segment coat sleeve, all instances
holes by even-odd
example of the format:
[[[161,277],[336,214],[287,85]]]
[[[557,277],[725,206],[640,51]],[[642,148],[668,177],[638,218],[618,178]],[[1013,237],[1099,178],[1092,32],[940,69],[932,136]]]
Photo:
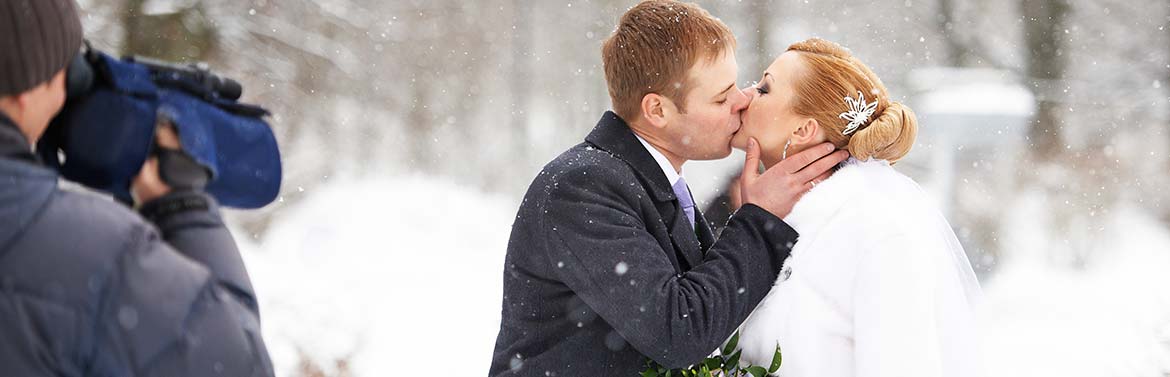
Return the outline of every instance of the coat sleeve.
[[[260,330],[259,316],[254,296],[237,249],[211,201],[194,200],[203,194],[186,193],[166,197],[154,204],[175,206],[166,208],[144,207],[144,214],[162,229],[165,240],[152,228],[143,224],[131,238],[130,246],[117,262],[117,271],[105,285],[105,302],[98,318],[93,370],[115,375],[213,375],[272,376],[273,370]],[[191,200],[184,204],[168,204],[170,200]]]
[[[940,348],[935,298],[935,281],[929,252],[908,241],[906,237],[895,236],[873,244],[859,258],[853,299],[854,313],[855,371],[858,377],[933,377],[942,376]]]
[[[230,232],[223,222],[214,199],[205,193],[187,191],[169,194],[146,205],[141,209],[142,215],[157,226],[167,244],[190,259],[206,267],[215,279],[233,294],[235,298],[249,307],[258,318],[258,308],[254,291],[238,248]]]
[[[663,250],[634,208],[638,194],[624,184],[594,178],[605,174],[585,169],[564,174],[551,189],[543,228],[547,233],[549,258],[561,280],[629,343],[643,354],[663,365],[674,368],[694,364],[709,354],[728,338],[768,292],[797,237],[796,233],[782,221],[759,207],[747,205],[733,215],[721,237],[709,250],[700,264],[685,273],[677,274],[667,256],[673,250]]]

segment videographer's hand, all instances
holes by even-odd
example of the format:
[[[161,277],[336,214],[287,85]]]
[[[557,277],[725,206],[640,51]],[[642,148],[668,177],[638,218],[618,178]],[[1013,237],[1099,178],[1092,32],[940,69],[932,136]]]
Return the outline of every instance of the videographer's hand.
[[[756,205],[781,218],[785,217],[790,213],[796,202],[816,184],[828,178],[832,173],[832,168],[849,157],[848,151],[835,151],[835,146],[827,142],[810,148],[783,160],[762,174],[759,173],[760,148],[756,139],[750,138],[744,168],[740,181],[742,202]]]
[[[138,175],[133,180],[131,190],[136,202],[139,206],[164,196],[175,190],[184,191],[202,191],[211,177],[211,172],[183,150],[177,132],[170,122],[162,119],[156,131],[154,151],[144,164]]]
[[[151,156],[145,162],[138,175],[134,178],[131,188],[136,204],[141,205],[170,193],[172,189],[162,178],[159,171],[159,162],[157,157]],[[173,127],[168,123],[159,125],[156,131],[155,142],[157,148],[167,148],[175,150],[182,149],[179,140]]]

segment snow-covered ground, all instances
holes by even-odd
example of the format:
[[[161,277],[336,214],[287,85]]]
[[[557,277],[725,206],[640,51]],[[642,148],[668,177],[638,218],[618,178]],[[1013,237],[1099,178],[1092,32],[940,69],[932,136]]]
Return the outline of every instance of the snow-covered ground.
[[[1042,250],[1060,246],[1062,237],[1043,234],[1043,199],[1035,195],[1023,195],[1017,202],[1017,209],[1007,221],[1005,256],[998,271],[982,284],[985,292],[983,354],[986,376],[1052,376],[1071,377],[1144,376],[1157,377],[1170,376],[1170,230],[1138,207],[1123,205],[1101,219],[1105,232],[1098,241],[1084,269],[1051,263],[1051,255]]]
[[[443,375],[485,375],[499,324],[504,252],[516,206],[506,200],[447,183],[416,178],[377,181],[339,182],[317,191],[276,220],[262,245],[247,245],[246,262],[260,296],[264,335],[280,376],[298,376],[302,356],[328,376],[390,376],[409,371],[444,370]]]
[[[503,255],[516,206],[515,200],[482,193],[474,189],[425,178],[413,177],[375,181],[339,181],[315,192],[279,217],[261,244],[245,244],[247,262],[260,296],[266,338],[280,376],[301,376],[304,358],[326,375],[380,376],[440,369],[444,375],[475,376],[485,375],[498,326]],[[1051,264],[1045,252],[1058,237],[1043,233],[1045,213],[1035,197],[1022,196],[1006,227],[1006,253],[997,272],[984,281],[983,361],[986,376],[1166,376],[1170,371],[1170,249],[1170,230],[1136,207],[1122,206],[1103,218],[1108,228],[1091,264],[1082,269]]]

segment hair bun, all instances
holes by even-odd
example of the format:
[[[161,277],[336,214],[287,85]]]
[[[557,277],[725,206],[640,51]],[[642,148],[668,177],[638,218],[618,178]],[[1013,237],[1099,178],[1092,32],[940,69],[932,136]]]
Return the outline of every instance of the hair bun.
[[[917,132],[917,121],[914,113],[910,108],[899,102],[891,102],[878,117],[869,123],[869,125],[857,131],[850,139],[847,148],[852,156],[860,160],[866,160],[870,158],[886,160],[892,163],[896,162],[907,154],[913,146]]]

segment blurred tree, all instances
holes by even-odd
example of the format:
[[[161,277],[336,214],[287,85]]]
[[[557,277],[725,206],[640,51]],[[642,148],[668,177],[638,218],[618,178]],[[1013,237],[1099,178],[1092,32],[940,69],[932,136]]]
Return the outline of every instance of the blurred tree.
[[[1162,127],[1163,133],[1166,137],[1167,145],[1170,145],[1170,1],[1163,2],[1164,14],[1163,24],[1161,28],[1166,49],[1165,52],[1162,70],[1163,74],[1162,85],[1167,96],[1167,102],[1164,107],[1166,111],[1164,114],[1165,119]],[[1164,205],[1162,209],[1162,217],[1164,222],[1170,224],[1170,205]],[[1166,167],[1166,171],[1170,171],[1170,158],[1167,158]]]
[[[1020,0],[1020,4],[1024,27],[1025,59],[1027,79],[1037,98],[1036,115],[1028,134],[1034,156],[1040,161],[1055,161],[1063,148],[1061,106],[1059,101],[1060,81],[1064,80],[1068,62],[1064,49],[1065,45],[1066,18],[1069,12],[1068,0]]]
[[[453,169],[457,170],[456,177],[465,174],[460,165],[444,164],[439,161],[446,159],[473,158],[478,150],[461,147],[468,141],[478,139],[475,115],[481,111],[485,81],[499,84],[499,77],[483,76],[492,63],[485,58],[492,47],[488,39],[507,23],[490,22],[494,19],[489,12],[499,13],[499,5],[477,2],[463,2],[451,0],[431,1],[389,5],[392,13],[411,15],[400,20],[407,25],[408,39],[396,45],[401,55],[401,78],[408,88],[405,138],[410,170],[433,174],[442,174]],[[439,136],[446,136],[459,138],[449,142]]]
[[[956,67],[990,67],[1001,70],[1016,71],[1014,65],[1001,56],[997,56],[993,45],[989,44],[989,35],[1003,35],[995,32],[1005,24],[1004,20],[997,19],[997,4],[985,2],[963,2],[956,0],[938,0],[937,14],[922,16],[925,22],[934,21],[937,32],[942,38],[944,49],[943,61],[945,65]]]
[[[206,17],[201,2],[194,2],[190,6],[159,14],[147,14],[143,11],[146,0],[127,0],[123,15],[124,29],[124,54],[146,56],[169,61],[203,61],[216,46],[216,35],[213,26]]]
[[[532,74],[531,59],[533,42],[532,37],[533,32],[532,19],[533,8],[540,3],[521,0],[510,0],[513,23],[511,29],[512,48],[509,79],[511,102],[509,107],[511,119],[509,123],[513,131],[512,136],[513,150],[517,152],[512,156],[517,159],[516,163],[525,163],[528,159],[529,122],[530,118],[529,113]]]
[[[956,30],[956,8],[955,0],[938,0],[939,13],[936,19],[938,23],[938,29],[943,38],[945,46],[946,52],[943,60],[947,66],[959,67],[968,65],[966,62],[967,50],[960,39]]]
[[[960,172],[961,177],[955,177],[969,183],[957,188],[959,192],[955,197],[959,201],[953,205],[957,215],[951,220],[958,236],[964,245],[975,271],[982,276],[993,272],[1001,255],[998,230],[1002,219],[1006,213],[1003,207],[984,205],[985,201],[976,199],[991,197],[1008,197],[1013,186],[998,177],[993,169],[967,169]],[[980,33],[971,31],[976,27],[971,17],[964,17],[956,0],[938,0],[938,14],[933,17],[934,25],[944,47],[942,61],[948,67],[973,67],[985,64],[996,65],[985,57],[989,55],[979,39]],[[957,153],[988,167],[997,162],[983,159],[992,149],[988,148],[967,148]],[[974,13],[983,15],[987,10],[976,6]]]
[[[783,51],[772,51],[772,28],[775,19],[779,13],[777,9],[780,5],[772,0],[752,0],[748,10],[751,27],[755,32],[755,38],[753,45],[754,62],[752,62],[752,70],[747,72],[746,76],[755,80],[770,66],[774,58],[778,56]]]

